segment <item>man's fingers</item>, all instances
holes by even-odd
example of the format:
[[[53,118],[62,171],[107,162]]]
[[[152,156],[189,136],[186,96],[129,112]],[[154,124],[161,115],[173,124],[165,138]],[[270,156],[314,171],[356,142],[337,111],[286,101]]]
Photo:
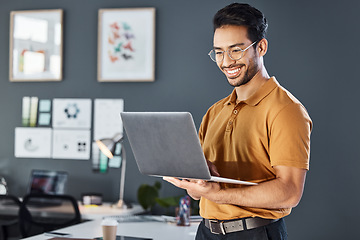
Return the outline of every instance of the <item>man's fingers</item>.
[[[171,177],[163,177],[163,180],[167,181],[173,184],[174,184],[179,181],[178,179]]]
[[[163,177],[163,180],[167,181],[178,187],[184,187],[191,186],[187,184],[195,184],[193,183],[200,185],[200,186],[204,186],[206,183],[206,181],[202,180],[193,179],[187,180],[189,179],[183,179],[181,180],[176,178],[170,177]]]

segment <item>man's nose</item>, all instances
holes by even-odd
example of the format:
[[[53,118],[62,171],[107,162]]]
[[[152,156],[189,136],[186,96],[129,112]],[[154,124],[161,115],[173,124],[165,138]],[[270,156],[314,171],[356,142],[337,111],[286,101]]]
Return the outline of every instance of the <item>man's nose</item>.
[[[224,52],[224,58],[222,64],[225,68],[226,67],[229,66],[235,62],[235,60],[231,59],[228,53],[229,52]]]

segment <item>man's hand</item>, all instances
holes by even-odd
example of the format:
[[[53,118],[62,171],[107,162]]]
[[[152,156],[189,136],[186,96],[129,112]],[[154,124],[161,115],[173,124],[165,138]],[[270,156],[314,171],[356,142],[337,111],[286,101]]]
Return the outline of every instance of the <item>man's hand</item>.
[[[218,193],[221,189],[219,184],[214,182],[209,182],[202,180],[190,180],[184,179],[182,180],[177,178],[169,177],[164,177],[163,179],[180,188],[185,189],[190,196],[195,200],[199,200],[201,196],[202,197],[208,198],[210,200],[216,197],[216,193]]]
[[[209,182],[202,180],[182,180],[175,178],[163,178],[167,181],[178,187],[186,190],[191,197],[197,200],[202,197],[219,204],[229,204],[247,207],[262,208],[274,209],[295,207],[300,201],[302,194],[307,170],[294,167],[282,166],[274,166],[276,173],[276,178],[268,181],[262,182],[254,186],[240,186],[236,188],[221,188],[219,183]]]
[[[208,160],[206,160],[207,162],[208,167],[212,176],[219,177],[220,177],[220,173],[218,171],[216,167],[213,163]]]
[[[218,183],[208,182],[203,180],[191,179],[192,180],[185,179],[181,180],[177,178],[169,177],[164,177],[163,179],[171,183],[177,187],[181,188],[186,190],[189,195],[195,200],[198,200],[206,195],[210,194],[214,192],[218,192],[220,190],[220,186]],[[208,167],[212,176],[214,176],[219,177],[220,175],[216,167],[213,163],[206,159]]]

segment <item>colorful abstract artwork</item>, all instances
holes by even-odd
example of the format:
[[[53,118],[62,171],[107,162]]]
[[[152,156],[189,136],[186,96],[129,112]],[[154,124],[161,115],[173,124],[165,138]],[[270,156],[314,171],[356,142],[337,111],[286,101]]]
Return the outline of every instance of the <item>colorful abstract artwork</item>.
[[[125,22],[114,22],[108,25],[109,31],[108,29],[109,34],[108,39],[108,48],[109,58],[111,62],[122,61],[128,61],[133,59],[135,50],[132,46],[133,46],[133,41],[135,40],[135,36],[130,25]]]
[[[99,9],[99,26],[98,65],[98,81],[102,82],[125,81],[154,81],[154,63],[155,59],[154,55],[155,47],[155,8],[139,8],[137,9]]]

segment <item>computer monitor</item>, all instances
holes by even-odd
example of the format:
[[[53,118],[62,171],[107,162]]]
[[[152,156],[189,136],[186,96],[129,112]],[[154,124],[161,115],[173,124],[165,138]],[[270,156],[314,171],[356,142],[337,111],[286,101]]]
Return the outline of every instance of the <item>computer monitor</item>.
[[[64,171],[41,170],[32,170],[29,182],[27,193],[33,193],[58,194],[64,194],[68,175],[68,173]]]

